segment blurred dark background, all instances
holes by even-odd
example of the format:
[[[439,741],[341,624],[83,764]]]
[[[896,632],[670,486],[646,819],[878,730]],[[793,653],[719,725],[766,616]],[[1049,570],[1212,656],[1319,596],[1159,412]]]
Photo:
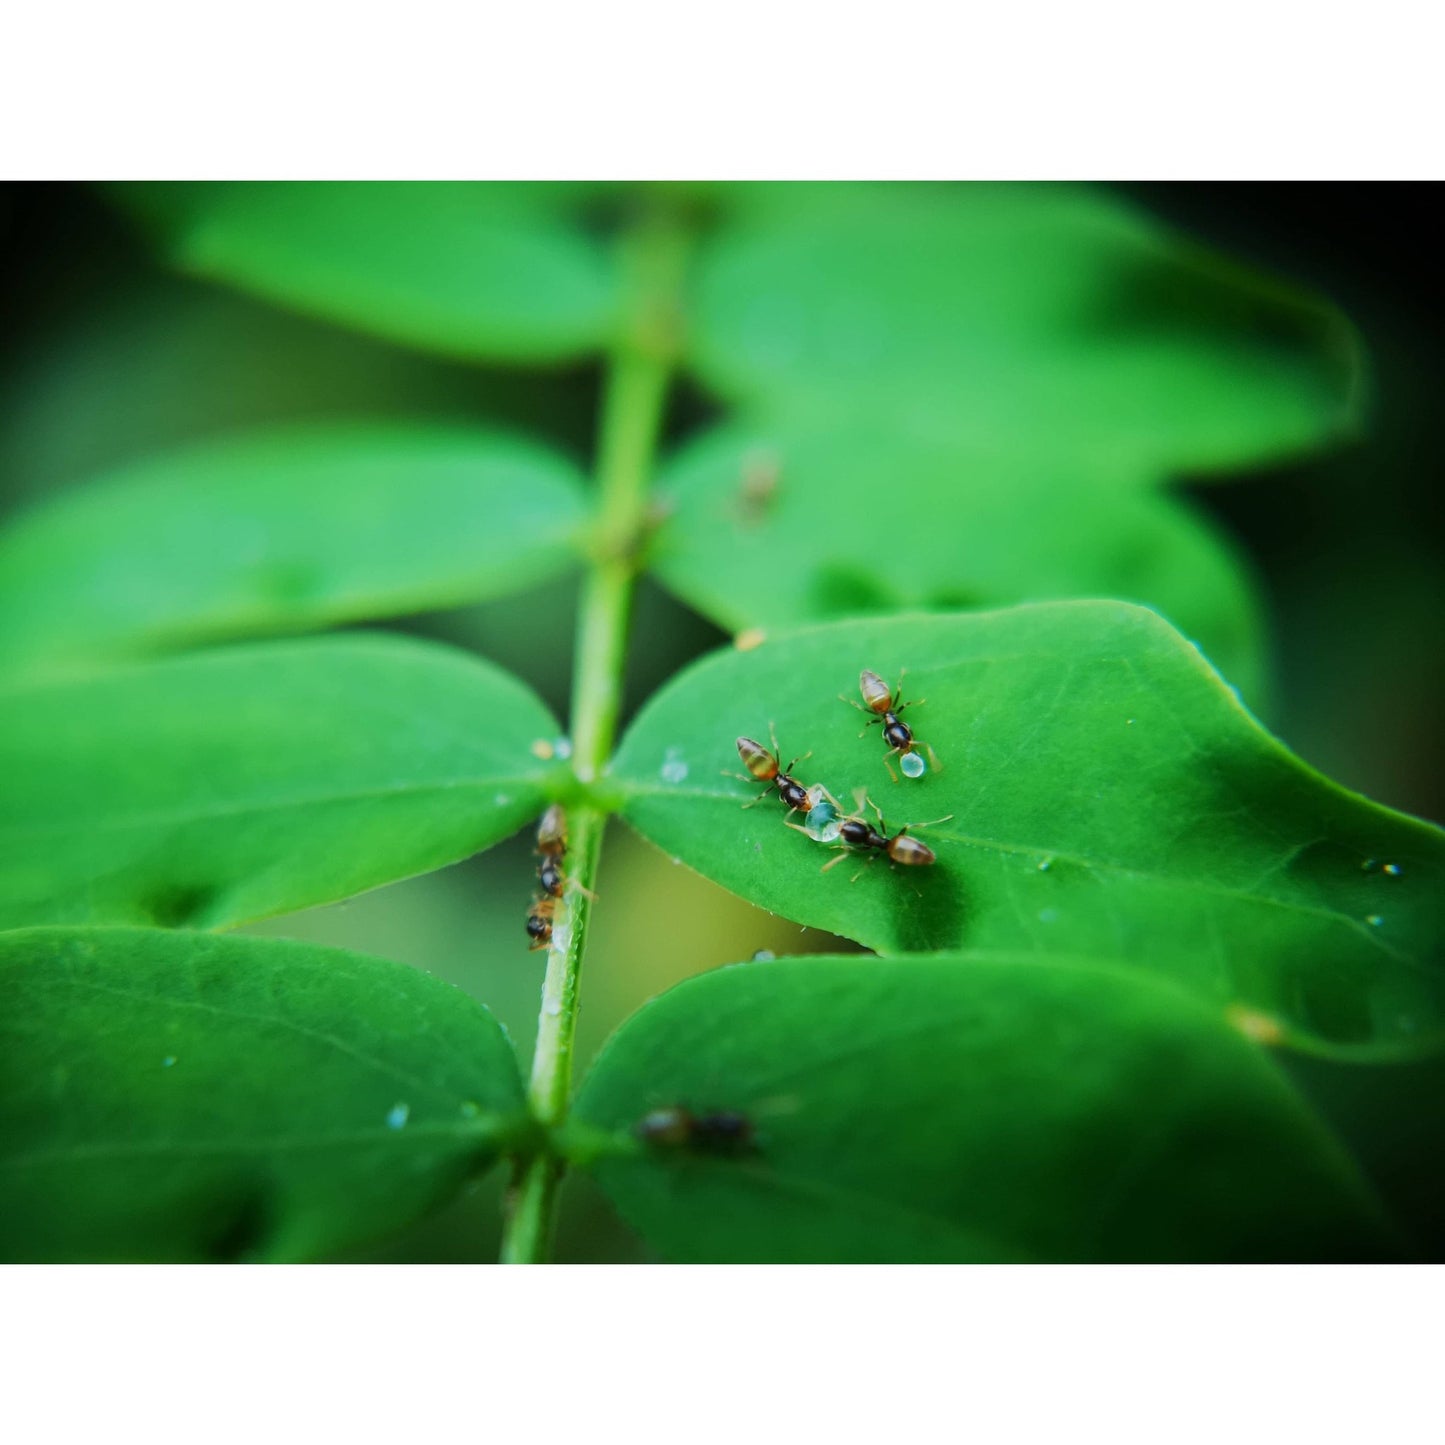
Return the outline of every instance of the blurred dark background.
[[[1362,440],[1338,452],[1205,485],[1179,484],[1226,526],[1257,574],[1268,608],[1276,680],[1268,725],[1304,758],[1343,784],[1430,820],[1445,819],[1438,741],[1445,718],[1445,673],[1438,652],[1445,611],[1445,522],[1434,495],[1445,470],[1445,320],[1433,209],[1440,187],[1390,184],[1129,184],[1115,188],[1196,238],[1331,297],[1361,330],[1373,364],[1371,416]],[[98,191],[74,183],[0,186],[0,514],[155,450],[248,427],[292,420],[368,415],[484,418],[544,435],[581,458],[589,457],[600,377],[592,365],[551,371],[475,368],[439,362],[164,271]],[[267,922],[252,931],[317,939],[409,961],[457,982],[492,1007],[529,1058],[541,968],[520,937],[532,862],[524,839],[483,857],[328,908]],[[623,906],[598,910],[579,1045],[585,1059],[628,1011],[677,979],[752,953],[837,946],[732,899],[614,826],[598,892]],[[1445,1072],[1433,1066],[1368,1072],[1292,1060],[1289,1068],[1343,1131],[1406,1220],[1445,1254],[1445,1164],[1432,1162],[1445,1121]],[[411,621],[407,627],[479,650],[525,677],[565,717],[575,585],[565,581],[501,602]],[[649,584],[643,584],[628,677],[632,706],[721,634]],[[435,1260],[490,1257],[500,1181],[491,1179],[437,1219],[358,1257]],[[559,1259],[639,1258],[638,1247],[585,1182],[570,1187]],[[684,389],[672,411],[674,436],[707,418],[707,399]]]

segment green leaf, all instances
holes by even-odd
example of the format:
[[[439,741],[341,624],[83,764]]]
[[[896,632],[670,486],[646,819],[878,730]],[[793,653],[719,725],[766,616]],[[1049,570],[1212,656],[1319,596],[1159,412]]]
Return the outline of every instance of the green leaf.
[[[18,520],[0,538],[0,611],[8,623],[0,641],[0,665],[34,671],[80,657],[145,652],[225,636],[278,632],[455,605],[503,594],[565,569],[579,552],[586,504],[581,479],[574,465],[535,443],[471,428],[437,425],[343,425],[300,428],[210,444],[144,462],[59,497]]]
[[[1263,671],[1257,605],[1241,564],[1222,537],[1183,503],[1151,491],[1079,484],[1076,468],[1043,469],[1015,458],[992,458],[953,443],[921,442],[876,425],[817,427],[761,423],[716,429],[672,459],[661,477],[672,511],[656,542],[653,566],[664,583],[704,614],[731,629],[789,626],[841,616],[915,609],[944,610],[1070,597],[1114,597],[1155,606],[1193,639],[1248,697],[1258,693]]]
[[[755,651],[716,653],[682,674],[646,705],[626,736],[613,772],[627,819],[659,847],[753,903],[889,953],[994,948],[1105,957],[1167,975],[1206,999],[1251,1010],[1261,1034],[1333,1054],[1395,1056],[1438,1046],[1445,1036],[1445,834],[1338,788],[1304,765],[1258,726],[1197,653],[1152,612],[1112,602],[1066,602],[962,616],[912,616],[831,624],[774,638]],[[854,788],[865,784],[893,829],[953,815],[921,833],[937,854],[936,866],[892,869],[885,860],[818,871],[834,852],[785,827],[776,796],[747,812],[740,806],[761,789],[720,776],[738,770],[737,735],[765,740],[774,719],[785,760],[812,750],[795,771],[802,784],[824,783],[850,809]],[[863,720],[852,708],[861,668],[871,669],[925,703],[903,716],[944,765],[916,780],[890,781],[878,728],[858,739]]]
[[[361,634],[240,646],[120,670],[88,681],[23,688],[0,695],[0,927],[40,923],[115,922],[215,928],[332,900],[461,859],[504,838],[541,812],[560,765],[539,762],[532,743],[556,738],[559,726],[525,686],[490,664],[440,645]]]
[[[591,352],[603,344],[613,320],[615,286],[604,258],[579,229],[563,220],[568,195],[499,183],[449,182],[259,182],[118,190],[118,197],[164,235],[171,262],[190,274],[228,283],[277,303],[419,348],[466,360],[556,361]]]
[[[10,1260],[302,1260],[316,1258],[393,1229],[428,1211],[530,1133],[516,1062],[493,1016],[458,990],[408,966],[354,953],[291,942],[129,929],[26,929],[0,936],[0,1257]]]
[[[889,960],[820,956],[730,967],[691,979],[643,1008],[615,1034],[584,1083],[578,1119],[617,1137],[594,1151],[590,1166],[626,1219],[667,1259],[688,1262],[1302,1261],[1379,1258],[1392,1252],[1387,1228],[1347,1157],[1263,1055],[1224,1022],[1172,988],[1098,964],[1015,955],[969,954]],[[628,1143],[625,1136],[651,1110],[742,1111],[756,1129],[755,1148],[735,1152]]]
[[[1106,193],[1059,185],[831,190],[812,206],[806,187],[786,205],[769,205],[718,239],[701,265],[697,288],[694,361],[704,380],[726,397],[831,421],[868,415],[905,434],[956,437],[985,461],[1028,457],[1042,467],[1072,465],[1137,483],[1180,469],[1224,469],[1284,456],[1335,438],[1353,428],[1361,384],[1358,343],[1348,323],[1333,309],[1182,242]],[[1015,474],[1002,464],[1000,486]]]

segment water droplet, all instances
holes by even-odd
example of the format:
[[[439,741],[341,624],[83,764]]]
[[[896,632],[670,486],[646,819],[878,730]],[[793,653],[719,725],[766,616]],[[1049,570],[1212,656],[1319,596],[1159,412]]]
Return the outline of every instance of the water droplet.
[[[841,835],[841,821],[837,809],[826,799],[819,799],[807,813],[804,822],[804,828],[810,838],[820,843],[831,843]]]
[[[1131,726],[1135,724],[1135,719],[1130,718],[1126,720],[1126,726]]]
[[[463,1116],[469,1118],[476,1118],[480,1113],[479,1105],[473,1101],[464,1101],[460,1106],[460,1111]]]
[[[554,998],[549,998],[544,1005],[543,1012],[549,1017],[558,1017],[562,1010],[561,1000]]]
[[[386,1125],[392,1129],[400,1129],[405,1125],[409,1117],[409,1105],[401,1101],[393,1106],[386,1116]]]
[[[687,778],[689,771],[688,764],[680,757],[680,748],[670,747],[667,751],[660,770],[660,775],[663,781],[672,784],[679,784]]]
[[[1379,927],[1383,922],[1382,916],[1377,914],[1371,914],[1366,917],[1365,922],[1372,927]]]
[[[1402,870],[1401,866],[1395,863],[1386,863],[1383,867],[1383,872],[1389,876],[1396,877],[1400,876]]]
[[[554,745],[556,756],[561,759],[566,759],[571,757],[572,753],[572,745],[569,738],[563,736],[556,739]]]
[[[1038,917],[1041,922],[1050,923],[1056,920],[1058,916],[1058,910],[1054,908],[1046,908],[1039,912]]]
[[[899,766],[904,775],[910,778],[919,778],[926,772],[926,764],[922,755],[916,752],[910,751],[902,755],[899,760]]]
[[[1040,872],[1046,872],[1050,870],[1053,864],[1053,857],[1044,857],[1037,863],[1037,870]]]
[[[494,805],[500,807],[508,805],[511,800],[510,795],[505,793],[499,793],[494,796]]]
[[[174,1066],[177,1061],[175,1056],[169,1055],[162,1059],[161,1067],[168,1068]]]
[[[672,857],[670,861],[673,866],[680,866],[682,860],[678,857]]]
[[[752,956],[752,961],[772,961],[776,959],[776,955],[774,951],[767,949],[758,949]]]

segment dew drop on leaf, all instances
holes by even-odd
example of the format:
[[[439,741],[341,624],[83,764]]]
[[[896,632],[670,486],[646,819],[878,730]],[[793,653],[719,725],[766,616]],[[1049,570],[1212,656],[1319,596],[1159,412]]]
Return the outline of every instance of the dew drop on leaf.
[[[162,1068],[168,1068],[174,1066],[177,1061],[175,1056],[169,1055],[162,1059]]]
[[[1382,916],[1377,914],[1372,914],[1367,916],[1366,923],[1372,927],[1379,927],[1383,922]]]
[[[1399,877],[1402,871],[1401,866],[1395,863],[1386,863],[1383,867],[1383,872],[1392,877]]]
[[[409,1105],[404,1102],[399,1102],[393,1106],[386,1116],[386,1125],[392,1129],[399,1129],[405,1125],[409,1117]]]
[[[909,752],[902,755],[899,761],[899,766],[904,775],[911,778],[921,777],[926,772],[926,764],[922,756],[915,752]]]

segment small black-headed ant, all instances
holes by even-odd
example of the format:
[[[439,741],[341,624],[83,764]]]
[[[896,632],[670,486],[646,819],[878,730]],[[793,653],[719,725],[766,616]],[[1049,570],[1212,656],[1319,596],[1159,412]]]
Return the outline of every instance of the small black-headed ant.
[[[539,821],[535,851],[543,858],[537,872],[544,894],[553,899],[562,897],[566,882],[562,861],[567,849],[567,835],[565,811],[558,803],[552,803]]]
[[[895,834],[889,836],[886,824],[878,807],[860,790],[858,801],[860,812],[844,818],[841,824],[838,841],[841,850],[836,857],[823,865],[820,871],[826,872],[850,856],[865,855],[865,861],[870,861],[880,853],[886,854],[891,865],[910,866],[929,866],[935,863],[936,855],[930,847],[910,834],[910,829],[930,827],[952,819],[952,814],[924,823],[906,825]],[[865,801],[879,819],[876,828],[861,815],[861,808]],[[862,876],[860,871],[852,881]]]
[[[772,752],[749,737],[737,737],[736,748],[750,776],[743,781],[751,780],[768,784],[763,793],[743,807],[753,807],[775,789],[789,812],[810,812],[822,797],[837,804],[826,788],[819,784],[806,788],[790,775],[792,768],[812,754],[808,753],[794,759],[784,767],[780,763],[780,753],[775,731],[770,723],[770,736],[773,746]]]
[[[739,1111],[717,1110],[696,1114],[680,1105],[653,1110],[636,1123],[633,1133],[643,1142],[660,1148],[683,1149],[714,1155],[728,1155],[741,1153],[753,1148],[755,1133],[751,1120]]]
[[[874,714],[859,737],[863,736],[874,723],[882,723],[884,740],[889,746],[883,760],[894,782],[900,781],[888,759],[899,755],[901,771],[911,778],[921,776],[925,770],[924,760],[915,749],[920,745],[912,730],[898,715],[906,708],[924,705],[925,698],[904,704],[900,686],[907,669],[899,673],[899,689],[893,692],[878,674],[864,668],[860,675],[860,689],[866,707],[839,694],[840,699],[858,710]],[[922,743],[936,772],[942,767],[931,745]]]

